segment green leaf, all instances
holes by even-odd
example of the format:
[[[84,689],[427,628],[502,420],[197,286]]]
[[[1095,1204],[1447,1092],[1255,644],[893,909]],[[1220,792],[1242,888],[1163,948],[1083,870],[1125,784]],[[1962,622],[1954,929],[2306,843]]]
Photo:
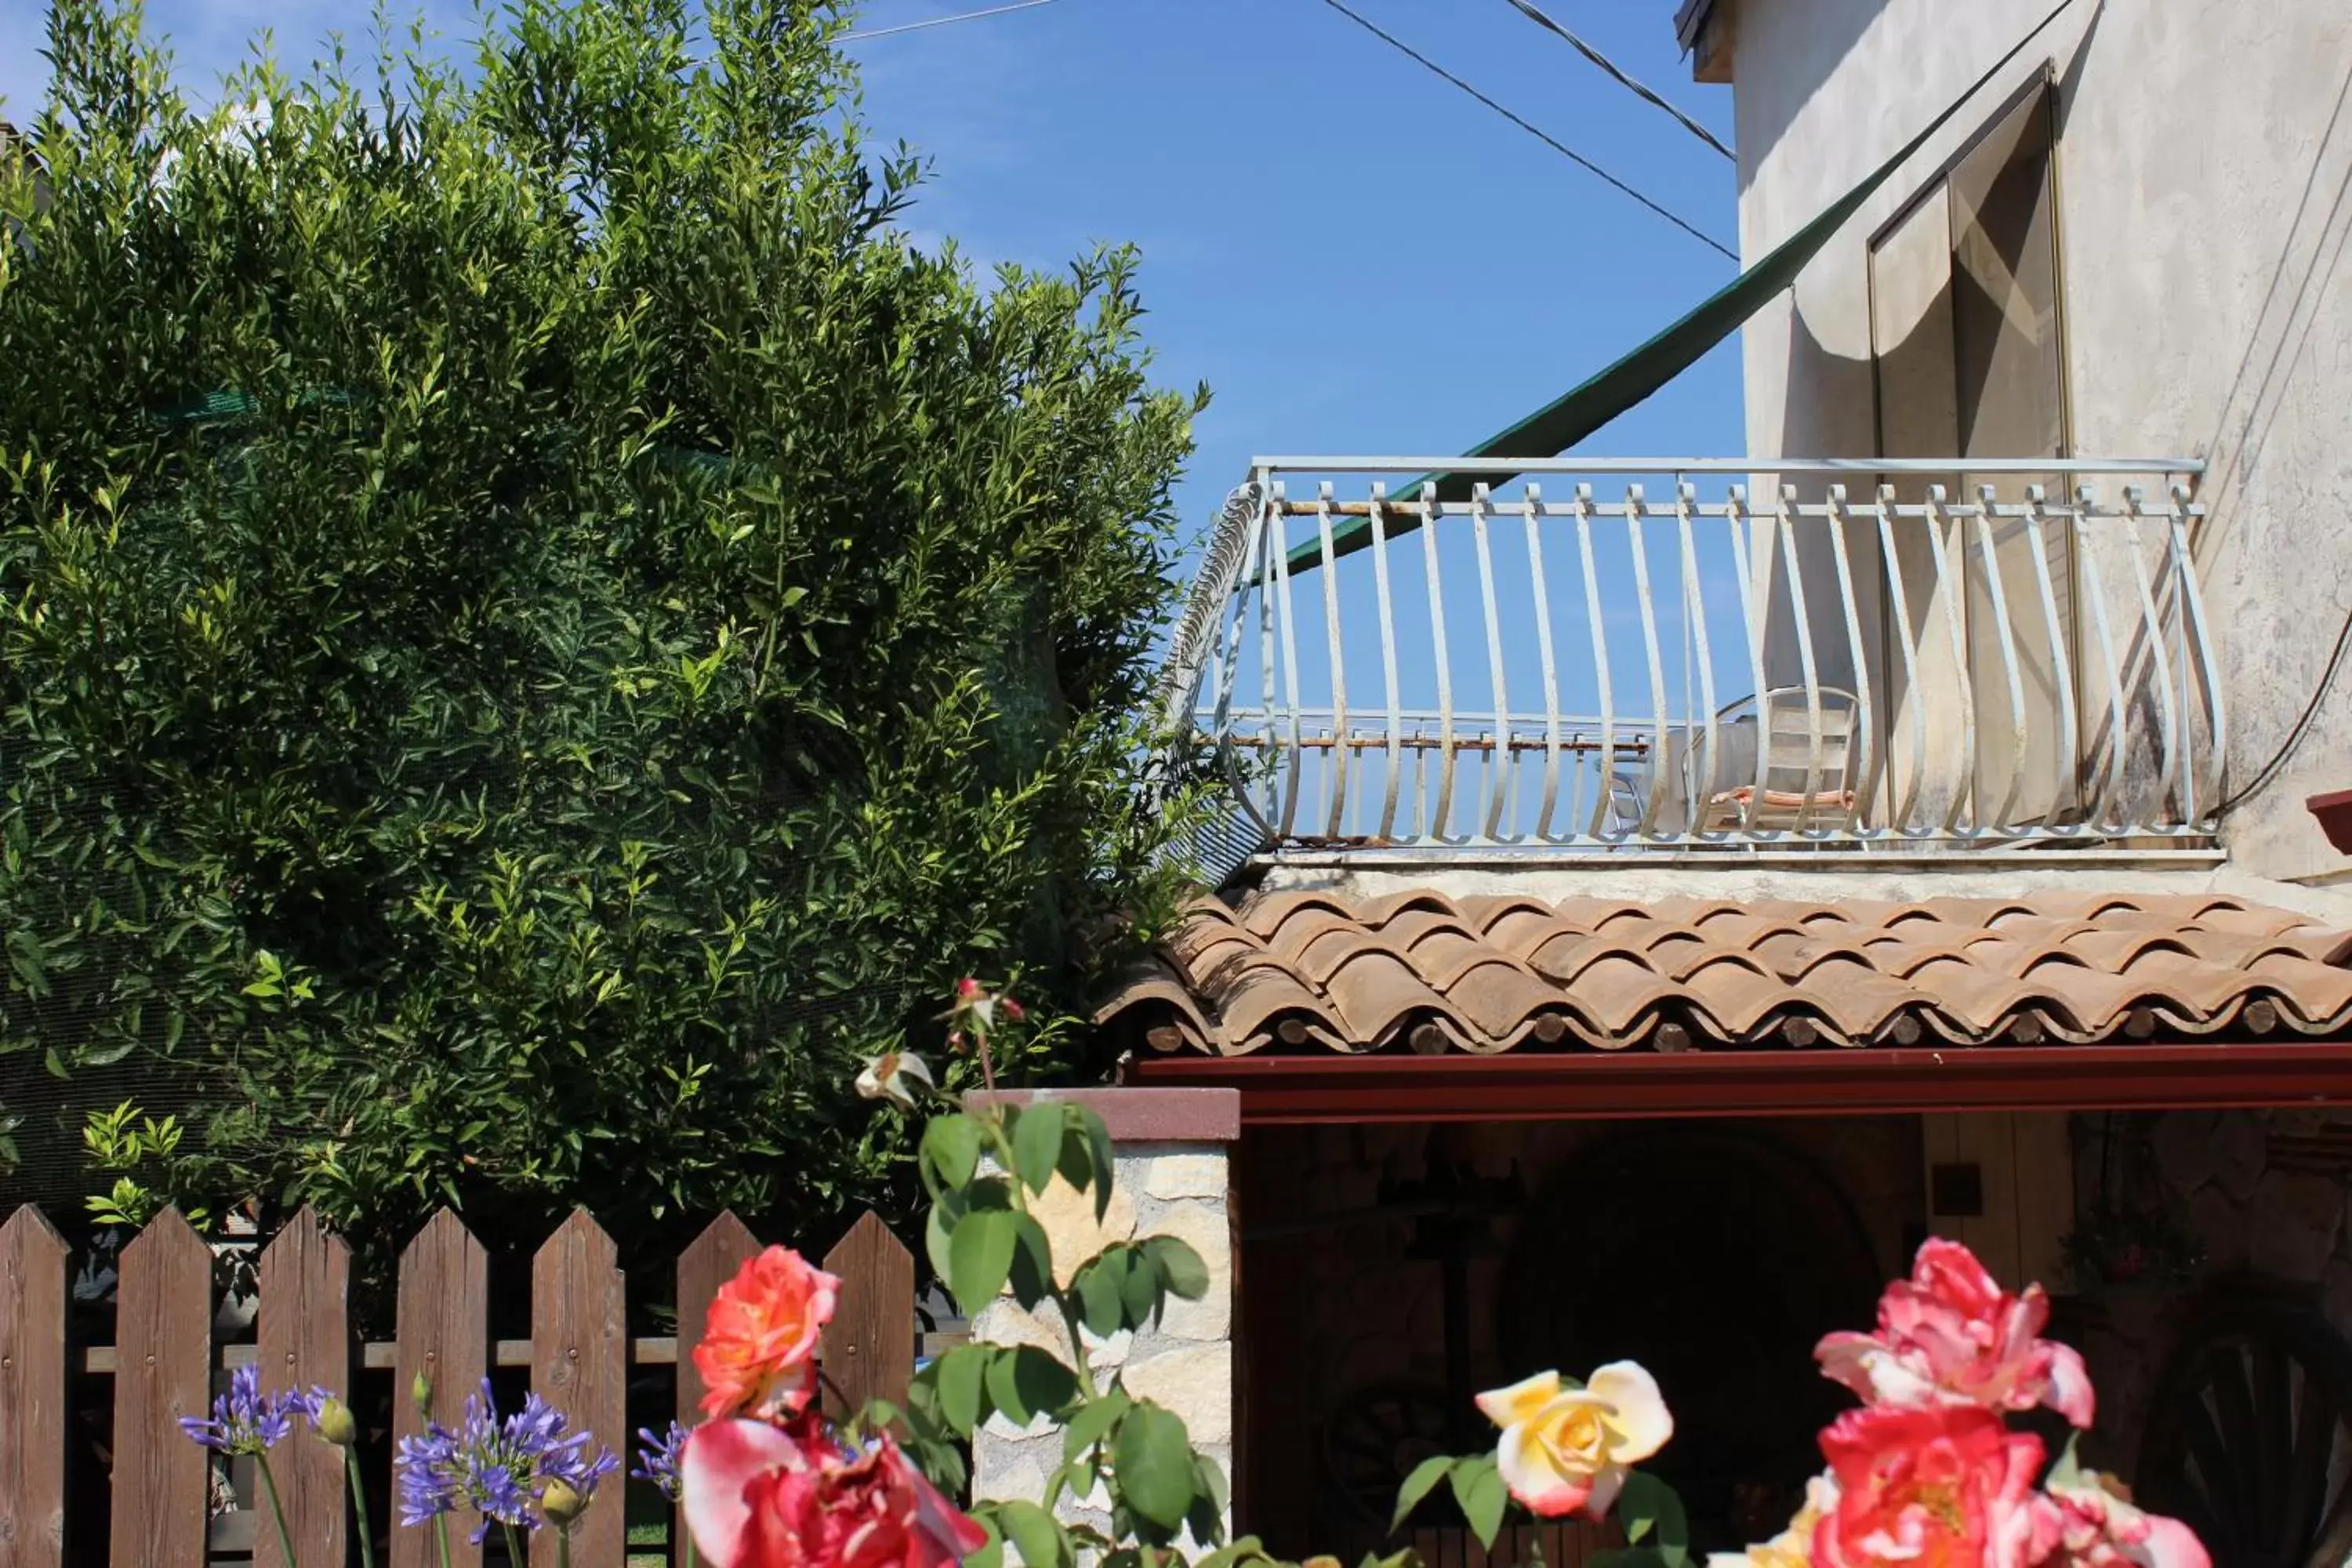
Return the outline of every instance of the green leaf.
[[[1224,1528],[1223,1516],[1229,1499],[1224,1478],[1214,1461],[1204,1454],[1194,1454],[1194,1501],[1186,1517],[1186,1528],[1195,1542],[1213,1546],[1223,1540]]]
[[[1675,1565],[1688,1548],[1688,1529],[1685,1507],[1675,1491],[1661,1479],[1639,1470],[1629,1474],[1614,1509],[1630,1543],[1638,1544],[1655,1531],[1655,1546]]]
[[[1175,1237],[1159,1236],[1147,1238],[1141,1245],[1147,1256],[1150,1258],[1167,1290],[1185,1300],[1198,1300],[1206,1294],[1210,1281],[1207,1267],[1194,1249]]]
[[[1467,1523],[1482,1545],[1490,1549],[1499,1530],[1508,1500],[1507,1489],[1491,1456],[1460,1460],[1450,1472],[1451,1489]]]
[[[2064,1447],[2051,1466],[2042,1484],[2045,1489],[2053,1488],[2079,1489],[2084,1483],[2084,1472],[2077,1455],[2080,1433],[2070,1434]]]
[[[946,1420],[960,1436],[970,1436],[987,1415],[984,1384],[993,1352],[984,1345],[964,1345],[949,1352],[937,1364],[936,1376],[940,1410]]]
[[[1129,1262],[1121,1283],[1125,1321],[1131,1327],[1140,1328],[1150,1322],[1160,1308],[1162,1293],[1158,1273],[1142,1253],[1124,1247]]]
[[[1114,1473],[1119,1496],[1137,1515],[1171,1532],[1180,1527],[1191,1507],[1194,1490],[1192,1452],[1183,1423],[1172,1414],[1154,1405],[1140,1402],[1134,1405],[1119,1426],[1114,1447]]]
[[[982,1131],[970,1118],[960,1113],[934,1118],[925,1128],[918,1159],[927,1188],[933,1195],[966,1186],[972,1179],[982,1147]]]
[[[1073,1559],[1069,1544],[1061,1526],[1044,1510],[1033,1502],[1015,1500],[1000,1504],[995,1511],[1006,1539],[1019,1553],[1026,1568],[1062,1568]]]
[[[1004,1568],[1003,1535],[994,1523],[984,1514],[974,1514],[974,1521],[986,1534],[987,1540],[983,1546],[962,1558],[963,1568]],[[935,1484],[939,1481],[937,1476],[930,1476]]]
[[[950,1285],[967,1317],[973,1316],[995,1300],[1006,1285],[1016,1240],[1015,1215],[1002,1209],[974,1209],[957,1223],[950,1241]]]
[[[1132,1255],[1125,1247],[1112,1247],[1082,1268],[1075,1280],[1084,1327],[1098,1340],[1107,1340],[1125,1326],[1125,1284]]]
[[[1115,1155],[1107,1126],[1097,1113],[1085,1106],[1071,1107],[1087,1144],[1094,1178],[1092,1187],[1098,1225],[1107,1215],[1115,1186]]]
[[[1122,1391],[1114,1388],[1086,1402],[1068,1416],[1064,1430],[1063,1456],[1066,1463],[1074,1461],[1085,1451],[1109,1433],[1129,1408],[1131,1402]]]
[[[1193,1568],[1233,1568],[1241,1562],[1264,1557],[1265,1551],[1260,1538],[1253,1535],[1241,1537],[1198,1560]]]
[[[1026,1345],[997,1350],[988,1366],[988,1390],[998,1409],[1016,1426],[1026,1427],[1037,1415],[1059,1413],[1076,1396],[1078,1387],[1075,1374],[1051,1353],[1038,1347]]]
[[[1056,1164],[1057,1171],[1073,1188],[1082,1191],[1087,1190],[1092,1183],[1094,1167],[1089,1142],[1077,1112],[1077,1107],[1064,1107],[1064,1131]]]
[[[925,1231],[926,1251],[935,1275],[941,1279],[951,1279],[950,1241],[954,1228],[969,1210],[965,1192],[950,1191],[940,1194],[927,1215]]]
[[[1584,1561],[1586,1568],[1670,1568],[1666,1557],[1654,1547],[1643,1547],[1606,1549],[1588,1554]]]
[[[1456,1462],[1452,1456],[1439,1455],[1424,1460],[1412,1470],[1401,1488],[1391,1527],[1391,1534],[1401,1529],[1411,1513],[1449,1474]]]
[[[1050,1242],[1042,1226],[1032,1216],[1024,1213],[1015,1215],[1015,1248],[1009,1279],[1014,1296],[1024,1310],[1033,1310],[1053,1294],[1055,1289]]]
[[[1048,1104],[1034,1106],[1021,1115],[1014,1126],[1012,1140],[1014,1159],[1020,1178],[1033,1194],[1042,1194],[1053,1176],[1061,1152],[1065,1121],[1060,1106]]]

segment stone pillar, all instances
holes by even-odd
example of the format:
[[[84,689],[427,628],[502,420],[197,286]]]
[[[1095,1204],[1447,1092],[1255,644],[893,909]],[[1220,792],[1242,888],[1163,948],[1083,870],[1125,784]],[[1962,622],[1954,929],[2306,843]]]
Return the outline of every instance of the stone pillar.
[[[1181,1417],[1197,1448],[1213,1458],[1231,1483],[1234,1466],[1234,1258],[1228,1152],[1239,1134],[1239,1091],[1222,1089],[1130,1088],[1005,1093],[1005,1101],[1060,1100],[1085,1103],[1102,1116],[1116,1147],[1115,1196],[1108,1215],[1097,1224],[1092,1196],[1076,1192],[1057,1178],[1033,1207],[1049,1235],[1060,1282],[1066,1284],[1076,1267],[1112,1242],[1166,1234],[1189,1243],[1206,1265],[1210,1286],[1200,1301],[1170,1300],[1159,1324],[1102,1341],[1085,1335],[1090,1363],[1100,1377],[1116,1369],[1129,1394],[1153,1401]],[[1022,1430],[997,1414],[974,1436],[974,1495],[984,1500],[1042,1500],[1047,1479],[1061,1463],[1060,1436],[1042,1423]],[[1037,1344],[1069,1362],[1070,1349],[1056,1321],[1026,1313],[1008,1295],[982,1312],[971,1327],[976,1341]],[[1108,1531],[1108,1500],[1098,1488],[1095,1497],[1063,1503],[1063,1518]]]

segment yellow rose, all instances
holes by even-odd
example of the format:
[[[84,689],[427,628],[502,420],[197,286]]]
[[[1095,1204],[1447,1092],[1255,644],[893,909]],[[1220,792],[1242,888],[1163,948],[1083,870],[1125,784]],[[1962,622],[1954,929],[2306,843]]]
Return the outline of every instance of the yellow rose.
[[[1833,1477],[1824,1474],[1809,1480],[1806,1501],[1787,1528],[1770,1542],[1748,1547],[1744,1552],[1709,1553],[1706,1568],[1809,1568],[1814,1534],[1821,1519],[1836,1507],[1839,1492]]]
[[[1656,1453],[1672,1436],[1675,1425],[1651,1374],[1634,1362],[1618,1362],[1598,1368],[1584,1389],[1568,1388],[1555,1371],[1477,1396],[1477,1406],[1504,1431],[1497,1448],[1497,1469],[1513,1497],[1534,1513],[1549,1518],[1579,1512],[1594,1521],[1606,1516],[1633,1466]]]

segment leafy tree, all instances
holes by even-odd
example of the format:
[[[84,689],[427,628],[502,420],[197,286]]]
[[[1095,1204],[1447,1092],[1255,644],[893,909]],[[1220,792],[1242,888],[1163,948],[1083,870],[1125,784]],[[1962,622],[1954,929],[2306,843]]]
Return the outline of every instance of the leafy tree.
[[[1155,769],[1143,731],[1154,642],[1178,587],[1170,490],[1202,401],[1148,384],[1129,251],[1100,251],[1056,276],[1004,267],[989,279],[898,230],[920,163],[867,145],[829,10],[797,0],[519,0],[461,69],[397,37],[358,64],[339,50],[297,75],[257,62],[194,108],[129,0],[58,0],[50,19],[51,98],[22,128],[48,188],[37,205],[31,159],[0,155],[0,1099],[28,1117],[16,1138],[28,1173],[98,1105],[177,1110],[191,1131],[144,1179],[208,1208],[314,1203],[365,1243],[396,1242],[436,1203],[527,1231],[584,1202],[631,1247],[672,1215],[733,1206],[816,1235],[835,1210],[886,1193],[902,1137],[849,1105],[859,1058],[906,1040],[958,973],[1016,974],[1045,1022],[1015,1072],[1079,1061],[1087,986],[1167,905],[1160,862],[1186,792]]]

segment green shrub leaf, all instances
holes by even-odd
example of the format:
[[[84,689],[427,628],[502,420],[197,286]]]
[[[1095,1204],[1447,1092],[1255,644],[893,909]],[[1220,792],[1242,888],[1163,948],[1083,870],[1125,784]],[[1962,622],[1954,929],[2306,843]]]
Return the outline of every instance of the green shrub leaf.
[[[967,1317],[975,1315],[997,1298],[1006,1285],[1015,1247],[1017,1230],[1016,1215],[1004,1209],[976,1209],[967,1214],[956,1226],[950,1241],[950,1285]]]
[[[1061,1106],[1050,1104],[1034,1105],[1021,1112],[1013,1131],[1012,1142],[1020,1178],[1031,1192],[1041,1194],[1052,1178],[1062,1150],[1064,1121]]]
[[[1027,1568],[1064,1568],[1073,1560],[1068,1542],[1060,1524],[1042,1508],[1033,1502],[1015,1500],[999,1504],[996,1512],[1004,1534]]]
[[[1166,1290],[1186,1300],[1198,1300],[1205,1295],[1210,1282],[1208,1268],[1196,1251],[1180,1238],[1162,1236],[1148,1238],[1141,1245],[1155,1266]]]
[[[1114,1469],[1120,1498],[1134,1513],[1170,1532],[1181,1527],[1193,1501],[1195,1478],[1189,1437],[1181,1418],[1146,1401],[1133,1405],[1119,1425],[1114,1449]]]
[[[1024,1345],[997,1350],[988,1364],[988,1387],[997,1409],[1016,1426],[1026,1427],[1037,1415],[1060,1413],[1077,1394],[1076,1374],[1050,1353],[1035,1346]]]
[[[1440,1454],[1424,1460],[1411,1472],[1400,1489],[1391,1528],[1392,1533],[1401,1528],[1416,1507],[1448,1476],[1455,1462],[1453,1457]]]
[[[938,1363],[936,1376],[940,1411],[959,1436],[969,1437],[987,1415],[984,1383],[993,1352],[987,1346],[964,1345],[949,1352]]]
[[[1449,1473],[1453,1492],[1468,1525],[1482,1545],[1491,1549],[1501,1524],[1508,1500],[1507,1489],[1491,1456],[1459,1461]]]

